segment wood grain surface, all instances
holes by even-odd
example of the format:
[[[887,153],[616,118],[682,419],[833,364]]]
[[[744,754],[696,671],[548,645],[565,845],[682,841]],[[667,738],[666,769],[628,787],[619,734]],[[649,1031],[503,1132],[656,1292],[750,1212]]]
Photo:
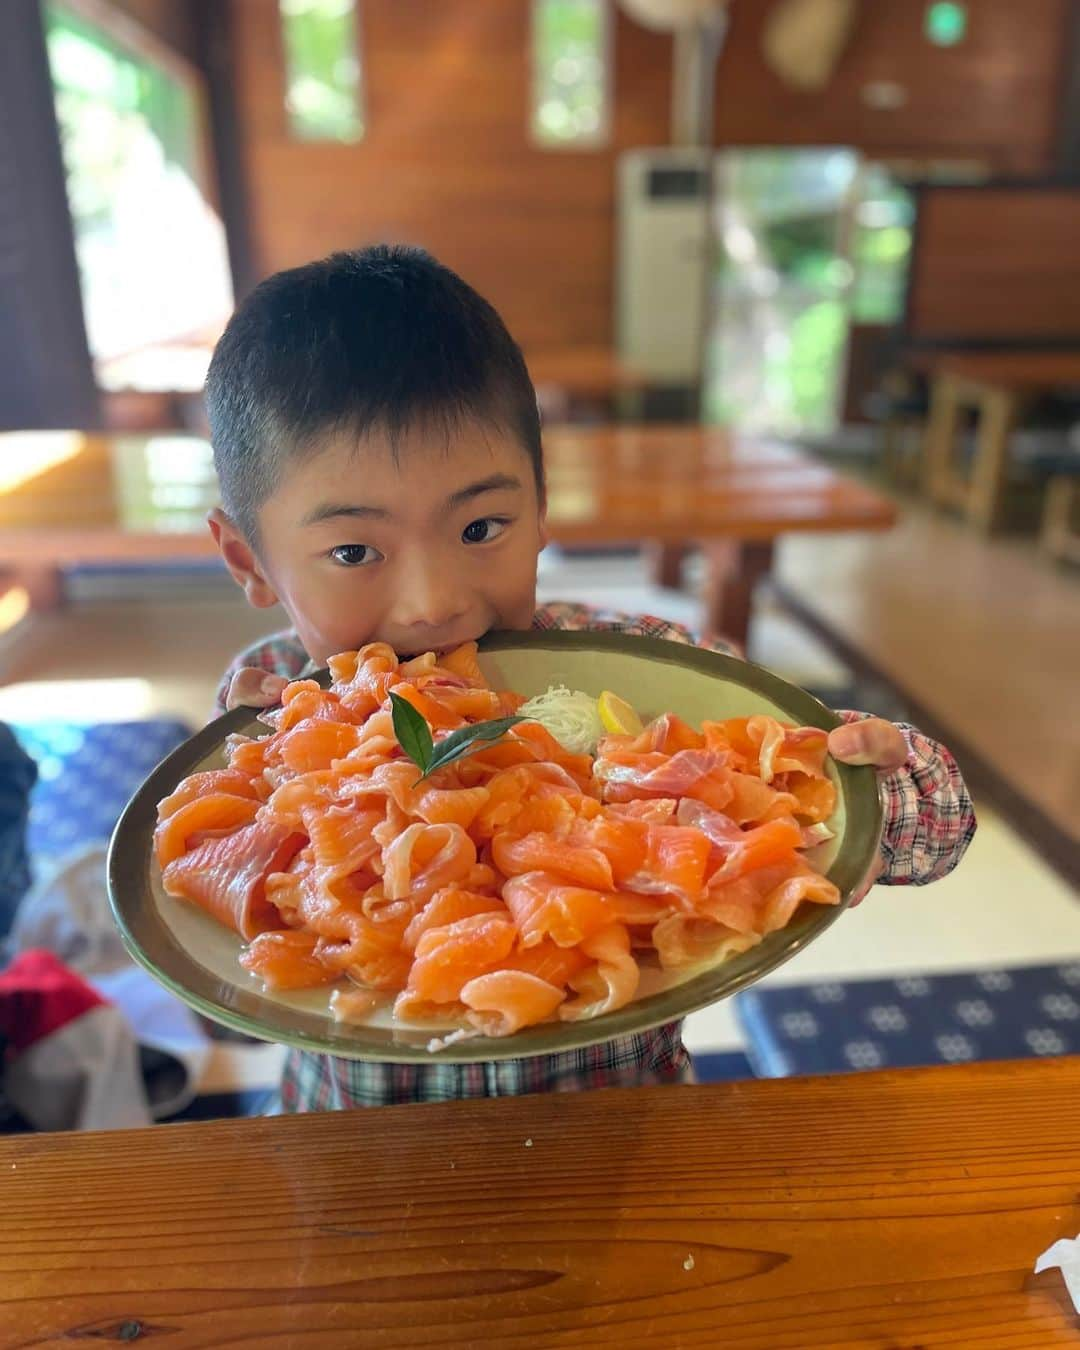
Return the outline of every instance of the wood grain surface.
[[[1080,1324],[1057,1271],[1032,1275],[1035,1257],[1055,1240],[1080,1230],[1080,1061],[1075,1058],[824,1078],[522,1098],[169,1127],[94,1136],[22,1136],[0,1142],[0,1343],[9,1348],[145,1342],[175,1350],[199,1347],[549,1347],[738,1347],[742,1350],[913,1350],[918,1347],[1038,1350],[1080,1344]]]

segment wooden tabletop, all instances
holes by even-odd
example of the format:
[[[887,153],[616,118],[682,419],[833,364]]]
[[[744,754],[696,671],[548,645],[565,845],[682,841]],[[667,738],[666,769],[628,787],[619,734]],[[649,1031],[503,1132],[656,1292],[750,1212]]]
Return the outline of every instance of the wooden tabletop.
[[[888,528],[896,517],[891,501],[784,443],[747,439],[724,429],[679,424],[553,428],[544,435],[549,487],[549,528],[555,541],[565,543],[654,540],[681,543],[722,538],[769,539],[790,531]],[[210,448],[204,440],[186,435],[82,437],[50,442],[14,433],[0,437],[0,466],[27,464],[35,470],[0,491],[0,565],[53,563],[63,565],[90,561],[214,555],[204,515],[218,501]],[[37,445],[37,461],[27,448]]]
[[[984,383],[1024,391],[1080,386],[1080,350],[1016,350],[922,353],[915,366],[933,374],[947,374],[978,383]]]
[[[0,1140],[0,1320],[4,1346],[65,1347],[159,1337],[172,1350],[200,1347],[528,1347],[737,1347],[741,1350],[1047,1349],[1080,1344],[1080,1323],[1057,1270],[1033,1276],[1034,1261],[1052,1242],[1080,1231],[1080,1061],[1074,1058],[823,1078],[521,1098],[171,1127],[105,1135],[23,1136]]]

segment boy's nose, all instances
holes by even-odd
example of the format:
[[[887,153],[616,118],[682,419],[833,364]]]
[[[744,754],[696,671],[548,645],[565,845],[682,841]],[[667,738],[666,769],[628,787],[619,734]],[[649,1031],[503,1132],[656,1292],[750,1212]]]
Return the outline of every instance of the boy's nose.
[[[425,561],[404,568],[396,580],[393,614],[394,626],[399,629],[439,630],[447,628],[464,612],[460,594],[450,571],[434,562]]]

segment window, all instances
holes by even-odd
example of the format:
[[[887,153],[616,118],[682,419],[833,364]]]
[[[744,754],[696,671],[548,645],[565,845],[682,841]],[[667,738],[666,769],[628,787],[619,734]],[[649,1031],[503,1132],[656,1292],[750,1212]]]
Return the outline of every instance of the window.
[[[291,134],[298,139],[355,143],[363,137],[358,21],[355,0],[279,0],[285,61],[286,86],[285,100]]]
[[[607,0],[533,0],[533,31],[532,35],[533,91],[532,131],[534,139],[545,148],[599,146],[607,142],[609,117],[609,17]]]
[[[176,57],[129,24],[113,31],[75,0],[46,5],[46,40],[63,153],[88,339],[99,384],[106,388],[198,389],[202,384],[211,348],[234,303],[223,226],[210,201],[202,136],[201,87],[195,74]]]
[[[895,324],[902,316],[912,238],[914,206],[910,193],[880,165],[871,164],[864,167],[855,211],[852,244],[854,279],[851,295],[852,321],[862,324]]]

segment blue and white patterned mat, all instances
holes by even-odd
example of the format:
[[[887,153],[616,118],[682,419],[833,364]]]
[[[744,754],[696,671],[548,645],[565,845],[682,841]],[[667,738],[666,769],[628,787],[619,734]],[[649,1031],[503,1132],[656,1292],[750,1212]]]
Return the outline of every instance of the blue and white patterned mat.
[[[32,793],[28,837],[30,857],[50,860],[81,846],[109,838],[124,806],[154,767],[192,732],[181,721],[161,719],[81,726],[57,722],[13,726],[16,737],[38,765],[39,779]]]
[[[747,1051],[756,1075],[774,1077],[896,1067],[1080,1053],[1080,957],[1064,964],[952,974],[754,989],[735,997],[736,1012],[748,1043]]]

